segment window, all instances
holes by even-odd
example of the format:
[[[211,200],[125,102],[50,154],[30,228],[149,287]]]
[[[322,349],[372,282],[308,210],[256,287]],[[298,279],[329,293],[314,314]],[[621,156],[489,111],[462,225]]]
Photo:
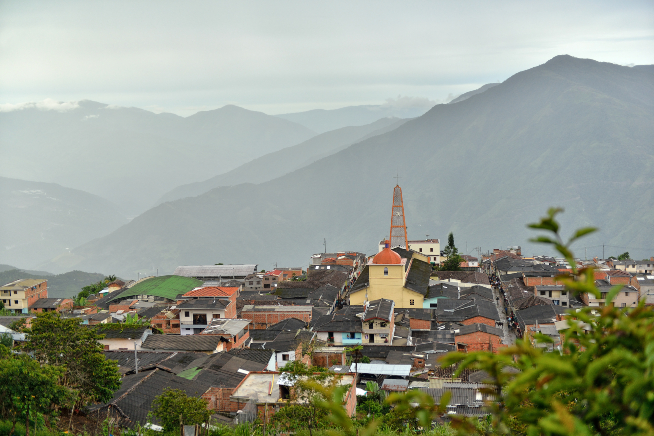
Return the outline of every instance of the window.
[[[433,252],[433,248],[434,247],[430,248],[430,252]]]
[[[19,304],[19,301],[17,300],[14,301],[15,304]]]
[[[623,307],[626,307],[626,303],[622,303],[621,306],[621,307],[625,308]]]
[[[190,312],[189,311],[185,311],[185,317],[189,317],[190,316]]]
[[[369,329],[374,329],[374,322],[370,322],[369,325]]]
[[[289,354],[282,354],[282,360],[285,361],[289,361]]]
[[[412,299],[410,299],[410,305],[412,305],[412,307],[415,303],[416,302]]]
[[[601,295],[601,299],[606,299],[606,298],[608,294],[607,292],[602,292]]]
[[[213,314],[213,319],[217,319],[221,318],[221,315],[219,314]]]
[[[563,301],[562,304],[562,306],[567,306],[567,302],[565,301]]]
[[[543,296],[547,295],[546,294],[546,291],[540,291],[540,295]]]
[[[564,296],[568,295],[567,294],[567,291],[561,291],[561,295]]]
[[[384,275],[387,276],[388,276],[388,269],[386,266],[384,269]]]
[[[423,253],[421,252],[423,251],[422,248],[419,248],[419,252]]]
[[[14,293],[16,296],[18,292],[16,291],[14,291]]]
[[[625,292],[625,296],[628,297],[629,296],[629,292]]]
[[[437,305],[437,303],[430,303],[430,308],[435,308],[439,307]]]
[[[387,323],[385,322],[381,322],[380,324],[380,328],[381,327],[383,328],[387,326]]]

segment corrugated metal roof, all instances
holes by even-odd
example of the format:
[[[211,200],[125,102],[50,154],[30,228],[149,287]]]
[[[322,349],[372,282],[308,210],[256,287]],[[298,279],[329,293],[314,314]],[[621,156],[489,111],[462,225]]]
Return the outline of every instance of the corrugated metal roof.
[[[257,264],[241,264],[237,265],[218,265],[196,266],[180,266],[176,268],[174,275],[188,277],[217,277],[246,276],[255,273],[257,268]]]
[[[361,363],[357,364],[353,363],[350,368],[350,372],[366,373],[370,374],[383,375],[410,376],[411,365],[369,364]]]

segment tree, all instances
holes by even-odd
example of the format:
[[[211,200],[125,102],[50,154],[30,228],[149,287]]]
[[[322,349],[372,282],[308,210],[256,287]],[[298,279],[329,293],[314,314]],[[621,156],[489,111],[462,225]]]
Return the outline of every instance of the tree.
[[[179,429],[180,425],[193,425],[207,423],[212,413],[207,408],[207,401],[201,398],[189,397],[183,390],[166,388],[162,394],[156,397],[152,404],[153,413],[160,421],[165,431],[171,431]]]
[[[62,319],[57,312],[49,312],[38,315],[32,322],[31,327],[23,330],[27,335],[27,340],[19,347],[24,351],[29,352],[38,362],[64,367],[65,371],[61,379],[62,386],[72,389],[77,393],[73,404],[78,407],[93,402],[105,402],[112,398],[114,392],[120,387],[121,381],[116,362],[105,358],[102,345],[97,340],[102,338],[96,334],[95,330],[81,325],[81,320],[76,318]]]
[[[23,420],[26,425],[26,435],[29,436],[29,419],[31,418],[36,421],[37,414],[52,415],[57,411],[53,405],[66,404],[71,392],[58,384],[64,373],[64,368],[40,364],[26,355],[16,355],[9,353],[0,352],[0,416],[12,422],[12,427],[10,434],[14,433],[15,427],[18,420]]]
[[[10,348],[13,346],[13,339],[12,335],[7,332],[5,332],[0,334],[0,345]]]
[[[456,247],[454,243],[454,237],[452,232],[448,236],[448,244],[443,251],[444,256],[447,257],[445,261],[441,263],[439,270],[444,271],[460,271],[461,269],[460,265],[463,260],[458,253],[458,249]]]
[[[624,252],[618,256],[617,260],[621,261],[626,260],[630,260],[630,256],[629,252]]]

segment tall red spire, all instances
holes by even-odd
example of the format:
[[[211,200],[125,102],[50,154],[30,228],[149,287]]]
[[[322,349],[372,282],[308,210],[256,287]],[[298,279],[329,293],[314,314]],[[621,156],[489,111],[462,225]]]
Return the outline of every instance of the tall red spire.
[[[396,247],[398,246],[408,248],[408,241],[406,229],[402,193],[402,191],[398,183],[394,189],[393,200],[390,234],[390,247]]]

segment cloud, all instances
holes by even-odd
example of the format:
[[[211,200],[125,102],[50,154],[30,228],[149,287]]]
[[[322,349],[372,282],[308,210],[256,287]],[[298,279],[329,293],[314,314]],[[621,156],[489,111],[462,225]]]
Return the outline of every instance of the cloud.
[[[98,118],[100,116],[96,114],[94,115],[88,115],[83,117],[82,120],[84,121],[88,119],[94,118]]]
[[[432,107],[439,102],[422,97],[418,97],[404,96],[398,95],[397,98],[389,98],[380,106],[387,108],[405,109],[414,108],[421,108],[428,109]]]
[[[79,107],[79,102],[61,102],[50,99],[46,99],[40,102],[33,102],[13,104],[9,103],[0,104],[0,112],[9,112],[28,109],[49,110],[57,110],[55,111],[63,112],[75,109]]]

